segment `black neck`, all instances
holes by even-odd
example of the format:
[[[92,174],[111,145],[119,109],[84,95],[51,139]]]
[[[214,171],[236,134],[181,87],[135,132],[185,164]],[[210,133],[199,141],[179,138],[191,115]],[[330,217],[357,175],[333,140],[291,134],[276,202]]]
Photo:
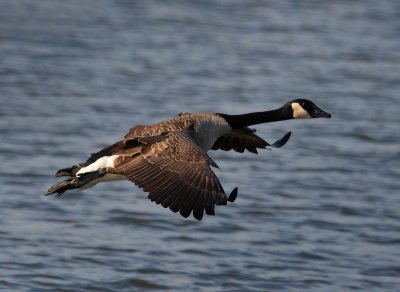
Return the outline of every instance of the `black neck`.
[[[225,119],[232,128],[236,129],[245,127],[258,124],[273,122],[279,121],[288,120],[293,118],[287,110],[287,109],[283,107],[278,109],[268,111],[243,114],[239,115],[218,114]]]

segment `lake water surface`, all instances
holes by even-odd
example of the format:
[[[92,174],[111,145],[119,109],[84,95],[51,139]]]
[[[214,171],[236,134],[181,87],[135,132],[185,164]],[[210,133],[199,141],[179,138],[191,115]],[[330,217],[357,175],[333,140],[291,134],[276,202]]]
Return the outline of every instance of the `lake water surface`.
[[[400,9],[400,1],[216,1],[108,1],[104,0],[40,1],[0,1],[0,287],[7,291],[140,291],[144,290],[201,291],[399,291],[400,287]],[[89,154],[120,139],[132,125],[151,123],[174,116],[179,112],[218,112],[234,114],[276,108],[295,97],[308,97],[334,117],[330,120],[290,121],[257,126],[258,133],[271,143],[288,131],[294,132],[287,145],[280,149],[260,151],[259,155],[220,151],[209,153],[222,169],[215,171],[227,192],[238,185],[239,193],[236,203],[216,208],[216,216],[207,216],[200,223],[192,218],[185,219],[149,201],[146,194],[128,181],[104,184],[80,193],[71,192],[59,197],[44,197],[43,193],[56,181],[51,176],[60,168],[84,161]]]

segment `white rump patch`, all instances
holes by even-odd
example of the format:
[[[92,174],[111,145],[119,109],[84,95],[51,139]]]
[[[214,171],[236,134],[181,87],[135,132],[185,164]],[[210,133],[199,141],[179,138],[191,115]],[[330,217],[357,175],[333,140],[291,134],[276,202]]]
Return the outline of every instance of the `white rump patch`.
[[[296,119],[311,119],[311,117],[310,115],[299,103],[295,102],[296,103],[292,103],[291,105],[293,112],[293,118]]]
[[[116,158],[120,156],[118,155],[113,155],[111,156],[105,156],[100,158],[93,163],[87,166],[82,168],[77,172],[76,176],[78,176],[82,174],[87,172],[91,172],[96,171],[102,168],[108,168],[106,167],[114,168],[115,166]]]

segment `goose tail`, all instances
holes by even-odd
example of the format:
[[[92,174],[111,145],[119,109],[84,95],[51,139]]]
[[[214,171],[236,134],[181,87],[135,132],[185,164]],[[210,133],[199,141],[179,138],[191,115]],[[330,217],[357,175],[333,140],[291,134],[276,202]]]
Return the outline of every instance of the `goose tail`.
[[[62,181],[56,184],[52,185],[49,189],[45,194],[47,196],[53,194],[57,194],[57,196],[60,196],[65,192],[69,190],[77,188],[77,178],[71,178]]]
[[[77,175],[76,174],[81,168],[81,166],[75,165],[74,165],[71,167],[60,169],[59,169],[53,177],[56,178],[56,177],[67,176],[73,177]]]
[[[45,194],[47,196],[53,194],[57,194],[57,196],[61,196],[65,192],[69,190],[76,189],[82,190],[90,187],[98,183],[101,178],[107,173],[105,169],[100,169],[100,170],[89,172],[84,173],[81,175],[64,180],[56,184],[52,185],[49,189]]]

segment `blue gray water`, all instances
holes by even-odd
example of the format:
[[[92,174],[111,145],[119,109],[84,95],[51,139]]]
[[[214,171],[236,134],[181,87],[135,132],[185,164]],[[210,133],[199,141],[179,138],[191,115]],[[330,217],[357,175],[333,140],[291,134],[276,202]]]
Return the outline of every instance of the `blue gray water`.
[[[203,291],[399,291],[400,287],[400,107],[400,2],[396,0],[378,1],[217,1],[108,1],[102,0],[44,1],[0,1],[0,287],[7,291],[140,291],[144,290]],[[80,193],[68,193],[59,198],[42,196],[56,180],[51,177],[57,169],[85,160],[89,154],[121,138],[131,126],[173,117],[180,111],[193,112],[210,111],[240,113],[276,108],[293,97],[308,97],[334,116],[331,120],[291,121],[256,126],[260,135],[272,143],[287,131],[294,131],[286,147],[254,155],[220,151],[209,153],[222,168],[216,172],[226,190],[239,186],[239,196],[235,203],[216,209],[217,215],[198,221],[183,218],[149,201],[141,190],[128,182],[104,184]]]

